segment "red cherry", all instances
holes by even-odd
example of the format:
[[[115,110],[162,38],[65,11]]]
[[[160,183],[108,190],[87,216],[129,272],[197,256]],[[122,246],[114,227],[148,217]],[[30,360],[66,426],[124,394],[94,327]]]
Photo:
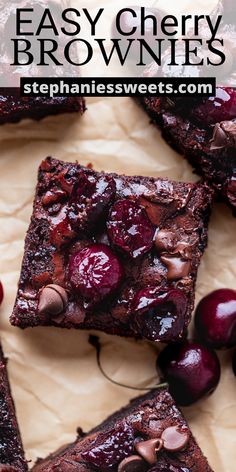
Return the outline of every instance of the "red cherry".
[[[4,297],[4,292],[2,283],[0,281],[0,306],[2,302]]]
[[[116,291],[120,286],[123,276],[123,269],[121,264],[115,254],[111,251],[109,247],[103,244],[92,244],[73,255],[70,260],[69,267],[69,276],[71,284],[75,291],[86,300],[94,304],[99,302]]]
[[[163,377],[169,384],[170,392],[180,406],[188,406],[214,391],[218,384],[220,379],[220,364],[217,356],[214,351],[198,343],[189,341],[185,341],[184,343],[169,345],[161,352],[157,360],[157,368]]]
[[[134,439],[134,435],[133,430],[129,425],[125,424],[119,427],[115,428],[108,433],[103,433],[99,434],[98,438],[93,441],[90,445],[89,449],[81,454],[84,461],[91,464],[100,470],[109,470],[115,466],[116,466],[126,457],[130,456],[133,450]]]
[[[126,199],[122,200],[118,200],[111,209],[110,216],[107,223],[107,228],[109,237],[113,244],[134,258],[135,258],[147,252],[152,248],[155,231],[155,228],[149,219],[144,208],[142,207],[135,201]]]
[[[185,317],[187,306],[187,300],[185,294],[179,289],[170,289],[148,288],[138,292],[134,298],[131,309],[132,313],[132,323],[136,332],[146,338],[152,341],[156,341],[167,342],[179,339],[183,334],[185,323]]]
[[[98,225],[102,222],[107,214],[115,193],[116,186],[113,177],[107,175],[102,175],[98,178],[91,174],[81,171],[77,180],[72,197],[72,210],[70,213],[70,218],[73,228],[84,231],[96,225],[96,230]]]
[[[214,291],[201,300],[197,307],[195,317],[195,325],[198,338],[207,344],[216,349],[228,348],[236,346],[236,291],[229,289],[220,289],[215,291]]]
[[[216,87],[216,97],[211,97],[205,100],[193,109],[192,115],[200,124],[207,125],[212,125],[219,122],[224,121],[231,120],[236,118],[236,92],[233,88],[225,87]]]

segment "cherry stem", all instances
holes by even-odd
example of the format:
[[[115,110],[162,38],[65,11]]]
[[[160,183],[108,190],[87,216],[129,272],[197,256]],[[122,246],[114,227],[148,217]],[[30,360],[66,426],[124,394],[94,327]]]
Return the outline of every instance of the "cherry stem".
[[[105,378],[110,382],[120,387],[127,388],[133,390],[140,391],[144,391],[155,390],[163,388],[168,388],[168,384],[166,383],[161,383],[154,385],[156,386],[144,387],[140,387],[130,386],[119,382],[111,378],[104,370],[101,363],[101,344],[98,336],[90,335],[89,338],[89,344],[95,348],[96,352],[97,365],[98,365],[100,371]]]

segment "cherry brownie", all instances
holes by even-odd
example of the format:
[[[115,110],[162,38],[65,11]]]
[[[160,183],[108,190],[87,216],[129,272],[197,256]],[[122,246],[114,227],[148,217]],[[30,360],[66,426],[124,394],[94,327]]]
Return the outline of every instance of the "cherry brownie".
[[[167,141],[186,157],[190,163],[194,166],[198,173],[204,177],[208,182],[218,193],[222,197],[231,205],[235,213],[236,207],[236,159],[235,155],[236,143],[236,90],[228,87],[217,87],[216,92],[216,96],[205,99],[187,98],[172,98],[160,97],[162,98],[148,97],[142,99],[142,104],[152,119],[154,123],[160,126]],[[156,68],[153,64],[145,73],[146,76],[156,76]]]
[[[19,89],[6,89],[0,88],[0,124],[4,124],[10,122],[18,122],[22,119],[26,118],[30,118],[35,120],[39,120],[49,115],[55,115],[65,113],[78,112],[82,115],[85,110],[85,101],[80,97],[56,97],[52,98],[36,97],[21,97],[20,94]]]
[[[30,118],[35,120],[39,120],[49,115],[55,115],[65,113],[78,112],[82,114],[85,110],[85,100],[81,97],[55,97],[51,98],[31,96],[23,97],[20,94],[19,81],[21,76],[36,77],[41,77],[43,73],[50,77],[73,76],[77,76],[74,70],[69,69],[64,66],[63,69],[52,64],[49,69],[44,67],[39,67],[34,63],[31,65],[21,67],[17,66],[9,68],[9,64],[13,63],[13,43],[8,39],[14,37],[16,26],[16,8],[27,8],[30,15],[28,19],[29,23],[42,18],[46,8],[49,8],[53,18],[60,20],[63,9],[67,7],[67,0],[14,0],[7,2],[4,0],[0,0],[0,32],[1,36],[0,53],[1,57],[0,66],[0,124],[11,122],[17,122],[25,118]],[[7,87],[3,87],[2,84],[6,84],[7,77]],[[62,41],[60,36],[60,42]]]
[[[33,213],[25,244],[25,251],[16,302],[10,323],[22,328],[47,325],[69,328],[97,329],[113,334],[143,338],[150,340],[167,342],[179,340],[185,333],[190,320],[194,302],[194,289],[198,266],[207,241],[207,227],[212,197],[212,193],[207,184],[180,183],[158,178],[120,176],[115,174],[99,173],[79,165],[48,158],[40,165]]]
[[[27,464],[24,458],[24,454],[16,417],[15,409],[10,389],[6,367],[6,361],[3,356],[2,351],[0,347],[0,472],[26,472],[28,469]]]
[[[212,472],[212,471],[195,440],[185,420],[168,392],[165,388],[160,388],[134,400],[127,406],[107,419],[99,426],[94,429],[87,435],[81,436],[71,445],[67,446],[44,460],[39,460],[33,470],[35,472],[87,472],[91,471],[146,472]]]

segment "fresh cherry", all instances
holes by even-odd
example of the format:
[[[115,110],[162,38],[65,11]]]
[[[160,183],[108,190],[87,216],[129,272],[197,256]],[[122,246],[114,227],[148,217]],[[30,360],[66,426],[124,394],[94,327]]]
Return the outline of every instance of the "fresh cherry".
[[[233,355],[233,362],[232,363],[233,371],[236,377],[236,350]]]
[[[178,404],[182,406],[188,406],[214,391],[218,384],[220,379],[220,364],[217,356],[214,351],[196,342],[186,341],[184,343],[169,345],[161,352],[157,360],[157,367],[161,375],[169,384],[170,392],[173,396]]]
[[[184,327],[186,308],[187,310],[187,300],[185,294],[179,289],[172,288],[167,290],[156,288],[149,288],[139,291],[134,298],[131,309],[132,315],[132,324],[135,331],[148,339],[152,341],[158,341],[167,342],[171,340],[178,340],[183,333]]]
[[[76,253],[71,257],[69,265],[69,276],[72,287],[83,298],[93,304],[100,302],[102,300],[116,291],[120,285],[123,277],[123,269],[121,264],[115,254],[111,251],[109,247],[103,244],[93,244]]]
[[[2,283],[0,281],[0,306],[2,302],[4,297],[4,292]]]
[[[110,215],[107,224],[108,235],[113,244],[132,257],[135,258],[147,252],[152,248],[155,232],[155,228],[149,219],[144,208],[140,206],[137,202],[127,199],[122,200],[118,200],[111,209]]]
[[[155,8],[148,8],[146,7],[144,11],[145,17],[150,17],[145,20],[145,30],[143,36],[141,29],[141,18],[142,12],[140,6],[129,6],[128,9],[133,11],[125,11],[122,15],[120,21],[120,25],[122,32],[126,33],[131,32],[135,27],[135,32],[131,35],[127,36],[119,33],[117,29],[116,22],[116,17],[114,20],[112,26],[112,39],[121,39],[121,45],[127,49],[127,39],[135,40],[134,41],[131,46],[130,51],[130,56],[134,59],[138,60],[140,53],[140,45],[138,40],[145,40],[148,44],[152,50],[156,50],[157,45],[156,38],[161,39],[165,39],[164,34],[160,30],[159,26],[163,17],[166,15],[162,10]],[[153,26],[155,19],[157,24],[157,35],[154,34]],[[149,54],[149,62],[151,61],[151,57]],[[154,21],[151,17],[154,17]]]
[[[99,470],[105,470],[119,464],[124,458],[130,456],[133,450],[134,436],[132,428],[128,425],[124,424],[122,427],[113,429],[109,433],[99,434],[98,438],[90,444],[89,450],[81,454],[82,458],[94,466],[99,468]]]
[[[230,348],[236,345],[236,291],[231,289],[218,289],[205,296],[200,302],[197,307],[195,317],[195,326],[198,338],[203,342],[215,349]]]
[[[193,118],[197,120],[201,124],[208,126],[223,121],[231,120],[236,118],[236,92],[233,88],[225,87],[217,87],[215,97],[210,97],[205,100],[193,109],[192,114]]]

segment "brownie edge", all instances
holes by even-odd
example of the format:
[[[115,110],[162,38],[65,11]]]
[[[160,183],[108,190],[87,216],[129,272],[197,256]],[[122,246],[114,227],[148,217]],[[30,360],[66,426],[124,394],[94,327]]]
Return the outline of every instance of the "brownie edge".
[[[52,98],[36,97],[21,97],[18,89],[6,89],[0,88],[0,124],[11,123],[16,123],[23,119],[29,118],[38,121],[50,115],[56,115],[66,113],[78,113],[82,115],[85,110],[85,100],[81,97],[56,97]]]

